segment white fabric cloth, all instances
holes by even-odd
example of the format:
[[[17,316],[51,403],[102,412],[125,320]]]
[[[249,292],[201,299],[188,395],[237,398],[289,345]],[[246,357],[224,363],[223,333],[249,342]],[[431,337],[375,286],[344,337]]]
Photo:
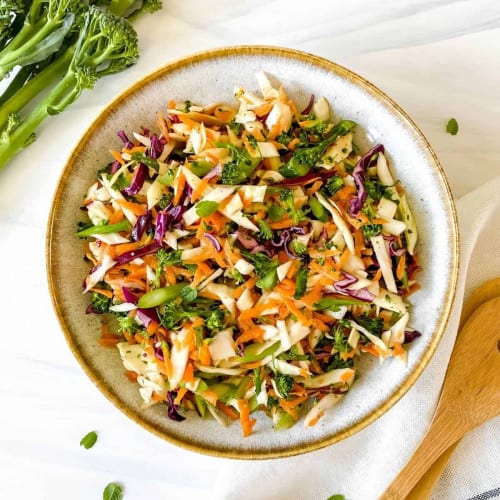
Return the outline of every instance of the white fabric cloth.
[[[290,458],[255,463],[227,461],[220,473],[215,498],[228,500],[275,499],[293,498],[297,500],[324,499],[335,493],[343,494],[349,500],[375,499],[381,494],[409,459],[423,437],[432,417],[455,339],[464,296],[482,283],[500,275],[500,176],[458,200],[459,223],[461,236],[461,269],[456,299],[447,330],[431,362],[414,386],[395,406],[373,424],[350,438],[317,452]],[[460,443],[433,494],[432,499],[465,499],[500,487],[500,418],[496,418],[474,430]]]

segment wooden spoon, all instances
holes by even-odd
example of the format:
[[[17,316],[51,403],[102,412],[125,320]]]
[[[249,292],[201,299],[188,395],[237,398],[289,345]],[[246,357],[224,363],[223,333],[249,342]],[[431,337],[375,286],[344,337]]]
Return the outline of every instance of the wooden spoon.
[[[451,357],[441,395],[432,423],[422,442],[408,463],[380,498],[384,500],[400,500],[406,498],[415,485],[432,464],[467,432],[483,422],[500,414],[500,297],[496,297],[480,305],[466,323],[459,334]]]
[[[436,485],[460,440],[449,447],[429,468],[423,475],[408,495],[405,500],[419,500],[428,499],[435,488]],[[473,291],[469,296],[463,306],[461,315],[459,328],[461,329],[465,323],[470,317],[474,310],[478,308],[483,303],[493,298],[500,296],[500,278],[495,278],[484,283]]]

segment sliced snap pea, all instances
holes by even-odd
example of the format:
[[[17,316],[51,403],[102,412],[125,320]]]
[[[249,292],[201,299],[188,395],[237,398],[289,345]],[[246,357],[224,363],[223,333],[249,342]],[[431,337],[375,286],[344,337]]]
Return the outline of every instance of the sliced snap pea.
[[[156,307],[176,298],[180,296],[182,290],[186,285],[183,283],[160,288],[154,289],[141,296],[138,301],[138,308],[151,308]]]
[[[328,220],[328,214],[326,210],[321,204],[315,197],[311,197],[309,200],[309,205],[311,209],[312,213],[316,219],[322,222],[327,222]]]
[[[131,227],[130,223],[126,220],[124,220],[114,224],[102,224],[93,226],[80,231],[76,233],[78,237],[82,238],[90,236],[94,234],[106,234],[123,231],[129,230]]]

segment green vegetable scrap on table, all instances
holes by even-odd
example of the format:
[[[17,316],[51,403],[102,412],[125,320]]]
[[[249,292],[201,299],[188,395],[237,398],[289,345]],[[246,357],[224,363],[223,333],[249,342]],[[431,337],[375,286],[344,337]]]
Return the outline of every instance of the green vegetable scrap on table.
[[[76,101],[84,89],[92,89],[100,77],[120,72],[134,64],[139,57],[137,33],[130,22],[143,12],[154,12],[162,7],[160,0],[144,0],[140,2],[125,0],[114,0],[97,6],[82,0],[0,0],[0,81],[9,78],[7,85],[0,96],[0,169],[6,166],[17,153],[35,140],[38,127],[49,116],[59,114]]]
[[[121,500],[123,496],[123,488],[117,483],[113,483],[113,482],[108,484],[105,488],[103,492],[103,500]]]
[[[80,444],[82,446],[86,449],[89,449],[93,447],[97,440],[98,436],[96,432],[92,431],[88,433],[81,439]]]
[[[452,135],[457,135],[457,134],[459,130],[459,126],[457,120],[454,118],[450,118],[448,122],[447,121],[446,132]]]

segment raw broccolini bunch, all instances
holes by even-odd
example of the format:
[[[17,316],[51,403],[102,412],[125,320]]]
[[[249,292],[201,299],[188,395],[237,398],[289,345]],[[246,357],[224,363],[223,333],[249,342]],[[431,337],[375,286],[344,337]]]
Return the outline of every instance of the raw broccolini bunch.
[[[122,71],[136,62],[139,54],[137,34],[129,21],[142,12],[153,12],[161,8],[161,0],[146,0],[138,3],[127,0],[114,0],[91,5],[85,0],[0,0],[0,81],[12,74],[8,85],[0,97],[0,169],[4,167],[16,153],[35,139],[36,128],[50,115],[58,114],[78,98],[84,89],[91,89],[100,77]],[[29,103],[29,114],[25,111]]]

